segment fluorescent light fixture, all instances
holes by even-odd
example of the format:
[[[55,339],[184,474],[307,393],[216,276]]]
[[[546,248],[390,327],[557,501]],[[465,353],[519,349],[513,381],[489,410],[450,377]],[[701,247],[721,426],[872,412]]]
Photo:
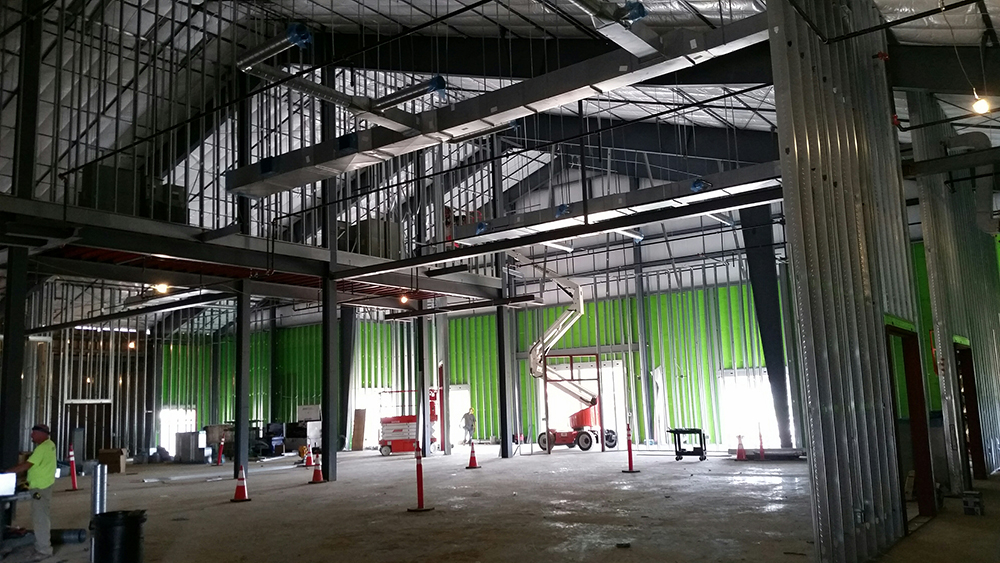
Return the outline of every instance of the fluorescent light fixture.
[[[615,229],[614,232],[624,236],[632,238],[636,241],[642,241],[645,237],[637,231],[626,229]]]
[[[554,242],[545,242],[541,244],[554,249],[561,250],[568,253],[572,253],[574,249],[569,246]]]

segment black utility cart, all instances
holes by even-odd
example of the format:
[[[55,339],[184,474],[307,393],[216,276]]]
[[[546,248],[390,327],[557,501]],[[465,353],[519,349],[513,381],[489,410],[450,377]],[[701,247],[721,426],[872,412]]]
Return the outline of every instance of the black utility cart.
[[[705,442],[706,440],[704,432],[699,428],[675,428],[668,431],[673,435],[676,456],[676,460],[679,461],[686,456],[698,457],[701,462],[707,459]],[[682,436],[695,435],[698,437],[698,445],[690,449],[685,449],[682,442]]]

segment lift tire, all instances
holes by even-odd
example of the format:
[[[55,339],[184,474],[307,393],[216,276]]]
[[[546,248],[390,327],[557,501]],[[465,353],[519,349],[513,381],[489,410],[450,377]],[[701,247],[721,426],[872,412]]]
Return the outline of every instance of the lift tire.
[[[548,441],[545,432],[540,433],[537,439],[537,442],[540,448],[545,452],[548,448]]]
[[[379,451],[382,456],[389,456],[391,453],[391,447],[387,445],[386,445],[379,447]]]
[[[699,461],[705,461],[707,460],[707,456],[703,455],[699,457]]]
[[[615,448],[618,443],[617,433],[613,430],[606,430],[604,434],[604,443],[606,448]]]
[[[681,461],[683,458],[684,457],[679,455],[675,457],[676,461]]]
[[[588,432],[584,431],[579,433],[576,439],[576,443],[582,451],[588,451],[593,445],[594,439],[592,435]]]

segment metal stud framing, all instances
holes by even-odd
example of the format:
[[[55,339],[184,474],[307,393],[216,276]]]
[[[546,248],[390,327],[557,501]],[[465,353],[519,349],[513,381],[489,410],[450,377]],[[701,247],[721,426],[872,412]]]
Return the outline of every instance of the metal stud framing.
[[[820,561],[865,561],[884,551],[904,534],[892,411],[891,378],[884,343],[883,316],[896,294],[913,311],[911,277],[883,275],[881,269],[906,260],[880,247],[880,240],[903,229],[901,210],[889,213],[897,218],[887,222],[874,210],[876,201],[897,201],[901,207],[899,153],[879,148],[897,145],[890,128],[880,125],[890,119],[878,97],[888,97],[883,70],[875,54],[886,49],[884,34],[873,34],[833,45],[824,45],[786,0],[768,2],[786,216],[786,235],[790,259],[812,490],[813,516],[818,554]],[[812,21],[831,36],[880,24],[881,16],[871,0],[824,1],[799,2]]]

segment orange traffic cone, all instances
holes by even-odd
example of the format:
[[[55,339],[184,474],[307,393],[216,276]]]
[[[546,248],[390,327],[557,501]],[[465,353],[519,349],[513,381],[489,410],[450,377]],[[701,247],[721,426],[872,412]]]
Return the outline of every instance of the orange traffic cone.
[[[759,460],[764,460],[765,458],[764,446],[763,444],[762,433],[759,433],[760,439]]]
[[[77,491],[81,489],[78,488],[77,474],[77,470],[76,466],[74,449],[72,444],[70,444],[69,449],[69,463],[70,467],[69,470],[71,477],[71,482],[72,488],[67,490],[67,492]]]
[[[307,455],[306,455],[304,467],[308,468],[312,468],[316,465],[313,460],[312,451],[312,447],[307,445]]]
[[[314,466],[314,470],[312,480],[307,483],[312,484],[325,483],[326,481],[323,477],[320,463],[316,463]]]
[[[246,484],[245,471],[241,464],[237,485],[234,496],[231,502],[246,502],[252,500],[248,497]]]
[[[474,442],[470,442],[471,448],[469,464],[465,469],[478,469],[483,467],[478,465],[475,452]]]
[[[742,436],[738,436],[738,444],[736,461],[747,461],[746,452],[742,440]]]

